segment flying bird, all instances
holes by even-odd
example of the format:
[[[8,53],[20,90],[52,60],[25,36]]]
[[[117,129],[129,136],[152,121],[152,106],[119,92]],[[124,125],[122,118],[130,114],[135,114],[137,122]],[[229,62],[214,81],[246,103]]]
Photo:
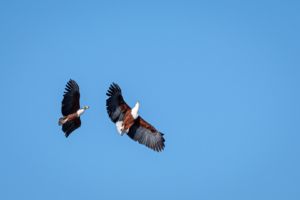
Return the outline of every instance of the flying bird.
[[[70,79],[66,86],[65,91],[63,96],[64,96],[62,103],[62,107],[61,110],[63,117],[60,118],[58,122],[59,126],[63,125],[62,126],[62,129],[65,134],[66,138],[67,137],[75,130],[81,126],[81,122],[80,117],[84,112],[84,111],[90,107],[87,106],[80,108],[80,102],[79,104],[80,96],[79,87],[77,83],[74,80]]]
[[[132,139],[158,152],[163,151],[165,146],[164,144],[165,140],[163,137],[164,134],[155,129],[152,125],[148,123],[139,116],[139,107],[140,105],[138,101],[133,109],[132,109],[127,105],[123,98],[122,93],[120,87],[114,83],[110,85],[107,95],[109,97],[106,101],[107,112],[112,122],[116,123],[117,129],[121,136],[125,133]]]

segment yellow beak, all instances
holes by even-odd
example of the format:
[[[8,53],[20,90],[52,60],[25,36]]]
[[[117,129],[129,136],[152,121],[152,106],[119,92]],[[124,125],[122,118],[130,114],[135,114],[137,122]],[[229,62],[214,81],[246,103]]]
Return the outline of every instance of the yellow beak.
[[[84,107],[87,109],[90,107],[86,106]]]

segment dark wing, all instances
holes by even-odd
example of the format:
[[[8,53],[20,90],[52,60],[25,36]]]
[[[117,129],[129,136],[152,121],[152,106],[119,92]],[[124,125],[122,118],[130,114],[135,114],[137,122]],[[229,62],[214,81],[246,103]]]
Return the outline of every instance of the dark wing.
[[[67,84],[65,90],[64,98],[62,102],[62,109],[61,109],[63,116],[67,116],[76,112],[80,107],[79,100],[80,98],[79,87],[75,81],[71,79],[70,80]]]
[[[134,123],[129,130],[128,134],[127,135],[132,139],[139,142],[139,143],[144,145],[158,152],[163,151],[165,146],[164,144],[165,140],[163,137],[164,134],[159,132],[155,128],[140,117],[138,117],[135,121]]]
[[[110,97],[106,100],[106,102],[107,112],[112,122],[116,123],[118,121],[123,121],[124,119],[124,115],[128,109],[131,109],[126,103],[123,98],[122,95],[122,93],[120,87],[116,84],[114,83],[110,85],[108,92],[108,93],[105,94]]]
[[[64,124],[63,123],[62,129],[65,134],[66,138],[67,137],[75,130],[81,126],[81,122],[80,117],[76,118],[75,119]]]

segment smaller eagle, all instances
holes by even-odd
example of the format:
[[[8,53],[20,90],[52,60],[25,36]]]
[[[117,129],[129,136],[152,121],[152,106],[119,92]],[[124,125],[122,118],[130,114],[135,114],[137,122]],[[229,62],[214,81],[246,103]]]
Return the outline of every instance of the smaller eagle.
[[[164,144],[165,140],[163,137],[164,134],[155,129],[152,125],[148,123],[139,116],[139,103],[138,101],[133,109],[132,109],[127,105],[123,98],[122,93],[120,88],[117,84],[113,83],[106,94],[109,98],[106,101],[107,112],[112,122],[116,123],[117,129],[121,136],[125,133],[132,139],[148,147],[157,152],[164,150],[165,145]]]
[[[81,115],[82,115],[86,109],[90,108],[87,106],[80,108],[80,102],[79,104],[80,96],[79,87],[77,83],[74,80],[70,79],[66,86],[65,91],[64,97],[62,102],[62,106],[61,110],[63,117],[60,118],[58,122],[59,126],[62,125],[62,129],[65,134],[66,138],[67,137],[75,130],[81,126],[80,114]]]

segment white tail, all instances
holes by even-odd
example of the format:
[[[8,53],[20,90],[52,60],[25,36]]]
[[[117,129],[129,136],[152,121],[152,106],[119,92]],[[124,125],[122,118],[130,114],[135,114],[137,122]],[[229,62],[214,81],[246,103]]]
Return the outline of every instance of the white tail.
[[[62,124],[66,123],[67,119],[66,118],[68,117],[65,116],[58,119],[60,120],[58,122],[59,126],[64,125]]]
[[[123,124],[122,126],[123,122],[124,121],[120,121],[116,122],[117,131],[119,132],[122,137],[123,135],[126,131],[124,128]]]

